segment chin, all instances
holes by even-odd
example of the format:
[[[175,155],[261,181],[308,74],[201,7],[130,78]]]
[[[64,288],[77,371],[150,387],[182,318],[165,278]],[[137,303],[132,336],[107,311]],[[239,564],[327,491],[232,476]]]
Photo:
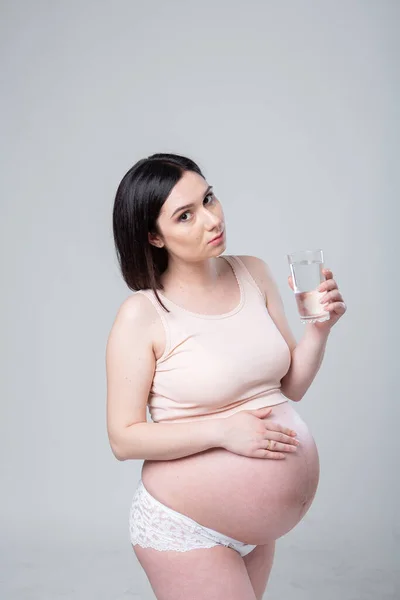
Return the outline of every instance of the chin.
[[[224,243],[221,244],[213,248],[212,249],[216,255],[220,255],[221,254],[225,251],[226,247],[226,244]]]

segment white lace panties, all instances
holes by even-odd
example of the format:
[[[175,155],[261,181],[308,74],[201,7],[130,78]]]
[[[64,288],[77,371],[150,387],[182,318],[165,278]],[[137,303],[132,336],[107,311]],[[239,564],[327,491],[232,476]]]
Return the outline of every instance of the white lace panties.
[[[232,548],[244,556],[253,550],[256,546],[242,542],[201,525],[192,519],[164,505],[150,494],[144,486],[142,480],[140,480],[131,505],[129,517],[130,537],[132,545],[139,545],[144,548],[150,547],[162,551],[172,550],[182,552],[200,548],[210,548],[217,545],[221,545]]]

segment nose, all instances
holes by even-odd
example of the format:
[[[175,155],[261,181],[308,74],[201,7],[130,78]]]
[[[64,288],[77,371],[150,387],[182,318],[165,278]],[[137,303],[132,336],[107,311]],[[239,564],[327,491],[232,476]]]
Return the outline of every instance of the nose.
[[[220,216],[209,211],[207,211],[206,214],[205,218],[206,226],[210,229],[216,228],[220,228],[222,221],[221,217]]]

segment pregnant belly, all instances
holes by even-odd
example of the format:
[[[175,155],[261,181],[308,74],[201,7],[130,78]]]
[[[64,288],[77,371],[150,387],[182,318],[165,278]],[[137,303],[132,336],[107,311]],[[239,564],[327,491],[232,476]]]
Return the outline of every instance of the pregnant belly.
[[[144,461],[141,477],[146,488],[157,500],[203,525],[250,544],[262,544],[286,534],[296,525],[308,510],[316,493],[319,479],[319,459],[315,442],[307,426],[289,402],[274,406],[268,420],[296,430],[300,445],[295,453],[285,453],[287,458],[280,460],[244,457],[218,447],[186,457],[169,461]]]

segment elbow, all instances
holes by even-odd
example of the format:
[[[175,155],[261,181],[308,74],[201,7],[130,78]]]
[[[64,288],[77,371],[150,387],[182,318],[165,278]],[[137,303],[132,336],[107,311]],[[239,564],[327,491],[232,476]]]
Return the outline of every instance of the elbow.
[[[109,444],[112,452],[115,458],[119,461],[124,461],[127,459],[126,455],[121,447],[121,444],[118,444],[113,438],[112,440],[109,436]]]
[[[302,397],[303,396],[295,396],[294,394],[286,393],[285,389],[282,389],[281,387],[281,393],[288,399],[294,402],[297,402],[301,401]]]
[[[303,399],[304,395],[299,395],[301,396],[297,396],[293,398],[294,403],[295,402],[299,402]]]
[[[121,452],[116,449],[112,449],[113,454],[117,460],[121,462],[127,460],[127,457]]]
[[[111,448],[113,454],[118,461],[135,460],[140,460],[145,458],[142,456],[140,438],[138,435],[134,435],[135,441],[132,440],[132,436],[127,434],[127,429],[130,432],[133,425],[131,425],[119,429],[108,435]]]
[[[292,401],[297,403],[301,401],[301,398],[293,397],[286,396],[288,399]]]
[[[296,403],[301,401],[303,397],[304,396],[295,396],[291,395],[293,396],[288,396],[291,401],[296,402]]]
[[[120,448],[118,448],[114,445],[111,445],[110,444],[112,453],[117,460],[120,461],[124,461],[126,460],[126,456],[122,453]]]

